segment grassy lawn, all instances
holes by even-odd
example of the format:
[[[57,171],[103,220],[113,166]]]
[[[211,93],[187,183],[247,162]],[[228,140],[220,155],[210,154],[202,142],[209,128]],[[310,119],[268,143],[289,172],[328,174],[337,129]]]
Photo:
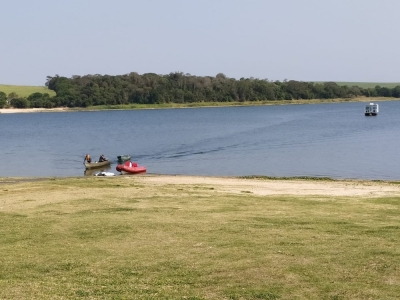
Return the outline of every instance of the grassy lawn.
[[[391,88],[393,88],[400,85],[400,82],[335,82],[339,85],[344,86],[342,85],[353,86],[357,86],[363,88],[374,88],[377,86]]]
[[[7,96],[8,95],[13,92],[14,92],[20,97],[27,97],[32,94],[37,92],[42,93],[47,93],[51,96],[55,96],[55,92],[51,90],[44,86],[27,86],[7,85],[1,85],[0,83],[0,91],[4,92]]]
[[[53,179],[12,183],[0,178],[0,299],[328,299],[399,299],[400,271],[399,198],[389,197],[380,198],[303,196],[259,196],[246,189],[234,195],[211,185],[156,185],[136,181],[134,177],[117,176],[113,178],[77,178]]]

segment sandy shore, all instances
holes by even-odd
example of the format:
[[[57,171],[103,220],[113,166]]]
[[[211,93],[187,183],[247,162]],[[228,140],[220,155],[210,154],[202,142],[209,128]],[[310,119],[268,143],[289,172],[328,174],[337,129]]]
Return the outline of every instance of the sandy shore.
[[[335,103],[342,102],[369,102],[373,100],[374,102],[383,101],[400,101],[400,99],[396,98],[392,98],[388,99],[384,97],[378,97],[371,99],[364,97],[359,98],[347,99],[337,98],[339,99],[328,99],[320,100],[322,99],[304,100],[285,100],[261,102],[257,102],[249,101],[246,103],[242,103],[242,102],[238,104],[230,103],[230,105],[225,104],[222,106],[241,106],[246,105],[250,106],[257,105],[285,105],[308,104]],[[82,110],[87,111],[87,109],[79,108],[58,107],[50,109],[40,108],[27,108],[23,109],[9,108],[0,108],[0,113],[25,113],[46,112],[69,111],[77,111]],[[188,108],[211,107],[217,107],[214,105],[205,105],[193,106],[186,104],[182,106],[175,103],[175,105],[166,107],[162,105],[155,105],[151,107],[146,107],[140,109],[143,109],[172,108]],[[118,108],[118,104],[114,109],[129,110],[134,108],[125,108],[123,107]],[[94,106],[89,110],[98,110]],[[134,109],[139,109],[141,108],[137,107]],[[100,109],[103,110],[104,108]]]
[[[157,190],[157,187],[168,186],[178,186],[183,189],[186,186],[206,186],[222,193],[228,193],[238,194],[249,193],[262,196],[268,195],[329,196],[380,197],[389,196],[400,197],[400,183],[381,181],[355,180],[335,180],[331,181],[323,180],[310,180],[294,179],[290,180],[270,179],[253,179],[230,177],[194,176],[178,175],[162,175],[146,174],[144,175],[132,176],[126,175],[114,177],[89,177],[92,179],[103,179],[108,178],[112,180],[129,180],[138,183],[142,183],[151,189]],[[46,180],[49,178],[12,178],[4,177],[0,179],[0,184],[11,184]]]
[[[4,177],[0,178],[0,212],[14,212],[23,209],[36,209],[37,207],[76,200],[86,197],[93,199],[102,198],[106,195],[114,195],[116,186],[122,187],[118,193],[118,197],[156,197],[163,195],[170,197],[181,197],[185,195],[193,197],[208,195],[219,195],[223,197],[235,196],[268,197],[280,196],[293,197],[309,197],[315,200],[339,199],[345,197],[352,202],[357,202],[367,198],[394,197],[400,197],[400,184],[392,182],[344,180],[338,181],[296,180],[250,179],[230,177],[216,177],[147,174],[131,176],[127,175],[108,177],[94,177],[79,178],[79,185],[75,178],[61,178],[57,181],[52,178],[20,178]],[[72,180],[70,188],[67,180]],[[111,180],[108,184],[100,183]],[[48,191],[49,183],[51,187]]]
[[[232,178],[218,177],[184,176],[154,175],[146,175],[144,176],[136,176],[133,180],[156,186],[159,185],[206,185],[214,188],[219,191],[226,193],[241,193],[248,192],[257,195],[307,195],[330,196],[353,196],[370,197],[393,196],[400,196],[400,184],[396,184],[388,182],[342,180],[338,181],[299,180],[273,180]],[[125,180],[131,180],[132,177],[127,176]]]
[[[11,113],[25,113],[44,112],[49,112],[66,111],[69,109],[64,107],[63,107],[60,107],[56,108],[49,109],[41,108],[28,108],[24,109],[8,108],[4,108],[0,109],[0,113],[8,114]]]

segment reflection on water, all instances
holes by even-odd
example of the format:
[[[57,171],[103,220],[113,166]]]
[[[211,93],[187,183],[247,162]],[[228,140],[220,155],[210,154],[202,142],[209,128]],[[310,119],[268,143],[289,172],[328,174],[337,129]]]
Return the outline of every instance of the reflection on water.
[[[113,168],[111,168],[110,166],[105,168],[91,169],[87,169],[84,171],[84,175],[87,176],[93,176],[97,173],[102,172],[113,172],[115,173]]]
[[[364,103],[341,103],[277,106],[208,108],[123,111],[73,112],[21,114],[0,114],[0,152],[2,159],[0,166],[0,176],[83,176],[90,176],[101,171],[117,173],[115,169],[120,153],[131,155],[131,161],[147,167],[147,173],[230,176],[262,175],[271,176],[326,176],[334,178],[400,179],[400,164],[398,152],[400,148],[400,102],[396,101],[380,102],[380,114],[376,117],[364,117]],[[96,160],[102,153],[111,160],[111,166],[103,169],[85,171],[82,161],[88,152]]]

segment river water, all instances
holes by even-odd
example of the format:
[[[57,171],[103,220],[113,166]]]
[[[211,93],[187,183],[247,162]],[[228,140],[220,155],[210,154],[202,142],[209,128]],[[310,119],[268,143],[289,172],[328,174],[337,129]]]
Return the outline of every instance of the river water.
[[[351,179],[400,180],[400,102],[396,101],[379,102],[380,114],[375,117],[364,117],[364,103],[341,103],[270,106],[135,110],[127,111],[69,112],[0,114],[0,151],[2,159],[0,165],[0,177],[15,176],[85,176],[83,160],[87,152],[95,159],[102,153],[113,162],[107,171],[118,173],[115,169],[118,155],[132,155],[132,160],[147,167],[148,173],[169,174],[235,176],[252,175],[281,176],[305,176],[328,177],[339,179]]]

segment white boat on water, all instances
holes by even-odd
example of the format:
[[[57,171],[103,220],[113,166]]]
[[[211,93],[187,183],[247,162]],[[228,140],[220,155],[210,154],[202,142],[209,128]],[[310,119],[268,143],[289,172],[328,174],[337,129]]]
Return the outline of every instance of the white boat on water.
[[[375,103],[370,103],[366,105],[365,110],[365,116],[376,116],[378,114],[379,110],[379,105]]]

